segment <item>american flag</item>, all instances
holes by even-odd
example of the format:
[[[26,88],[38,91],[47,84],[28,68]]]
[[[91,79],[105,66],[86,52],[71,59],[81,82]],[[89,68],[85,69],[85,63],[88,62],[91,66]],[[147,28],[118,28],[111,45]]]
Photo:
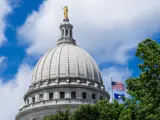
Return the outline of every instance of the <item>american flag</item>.
[[[124,90],[124,84],[120,83],[121,82],[116,82],[112,81],[112,89],[123,90]]]

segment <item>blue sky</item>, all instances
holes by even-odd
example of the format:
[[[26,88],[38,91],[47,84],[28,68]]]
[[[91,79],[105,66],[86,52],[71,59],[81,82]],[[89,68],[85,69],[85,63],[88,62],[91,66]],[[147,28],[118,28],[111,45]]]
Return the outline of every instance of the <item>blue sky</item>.
[[[61,6],[68,5],[69,7],[69,15],[70,21],[74,26],[74,39],[76,39],[78,45],[90,53],[97,62],[101,70],[106,90],[110,92],[110,77],[112,76],[114,81],[125,82],[125,79],[131,76],[135,77],[139,75],[140,72],[137,66],[139,59],[134,56],[138,43],[147,38],[151,38],[160,42],[160,2],[157,0],[140,0],[142,1],[134,0],[122,0],[118,1],[114,0],[103,0],[99,2],[96,0],[84,0],[78,1],[72,0],[68,1],[64,0],[24,0],[17,0],[13,1],[7,0],[1,0],[0,5],[0,99],[0,106],[5,106],[5,110],[0,108],[0,113],[9,110],[11,111],[7,114],[0,115],[0,119],[7,120],[13,120],[20,107],[23,103],[23,95],[27,90],[30,83],[33,68],[41,56],[46,53],[48,49],[55,47],[56,42],[60,35],[59,28],[60,23],[62,23],[63,13]],[[7,104],[8,102],[14,103],[16,104]],[[7,99],[10,97],[15,99]]]
[[[1,56],[6,56],[7,58],[7,68],[4,70],[2,72],[0,77],[4,78],[5,82],[6,82],[14,77],[14,76],[17,72],[18,68],[21,64],[26,56],[26,54],[25,50],[28,46],[27,44],[21,45],[19,43],[17,39],[17,28],[23,24],[27,16],[34,10],[38,10],[39,5],[42,3],[42,0],[36,0],[36,2],[32,2],[31,0],[24,0],[17,3],[12,3],[15,4],[19,4],[14,7],[12,12],[5,17],[7,24],[6,29],[4,34],[5,34],[7,41],[2,44],[1,49],[1,53],[0,51]],[[33,66],[35,63],[34,61],[34,63]],[[13,62],[10,62],[11,61]]]

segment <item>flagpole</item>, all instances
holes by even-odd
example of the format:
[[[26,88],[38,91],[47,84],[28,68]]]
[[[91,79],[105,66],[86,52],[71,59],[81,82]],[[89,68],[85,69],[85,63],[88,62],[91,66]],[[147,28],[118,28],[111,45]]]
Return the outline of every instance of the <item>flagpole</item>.
[[[112,103],[113,101],[113,92],[112,81],[112,76],[111,78],[111,83],[112,95]]]

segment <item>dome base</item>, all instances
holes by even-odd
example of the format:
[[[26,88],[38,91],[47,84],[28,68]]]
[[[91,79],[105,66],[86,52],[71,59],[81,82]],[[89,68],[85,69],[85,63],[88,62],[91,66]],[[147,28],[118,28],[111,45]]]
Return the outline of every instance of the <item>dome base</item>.
[[[55,86],[51,86],[43,87],[30,91],[26,94],[24,99],[26,104],[21,108],[19,113],[16,118],[16,120],[29,120],[25,118],[32,118],[32,117],[36,118],[40,118],[45,116],[46,115],[51,114],[55,114],[57,109],[60,108],[63,110],[66,106],[70,106],[71,110],[74,109],[76,109],[79,105],[86,104],[92,104],[96,103],[97,100],[106,99],[110,100],[109,99],[109,95],[106,91],[91,87],[92,86],[76,85],[59,85]],[[52,96],[50,96],[51,94],[52,92]],[[42,98],[40,97],[43,96]],[[34,97],[34,102],[33,100]]]

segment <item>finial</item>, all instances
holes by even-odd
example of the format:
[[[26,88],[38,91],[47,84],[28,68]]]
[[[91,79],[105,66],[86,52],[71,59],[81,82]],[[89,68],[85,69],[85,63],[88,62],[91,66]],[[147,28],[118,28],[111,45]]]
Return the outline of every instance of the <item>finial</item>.
[[[64,17],[63,21],[65,22],[69,22],[68,13],[68,6],[63,6],[65,7],[62,7],[64,11]]]

